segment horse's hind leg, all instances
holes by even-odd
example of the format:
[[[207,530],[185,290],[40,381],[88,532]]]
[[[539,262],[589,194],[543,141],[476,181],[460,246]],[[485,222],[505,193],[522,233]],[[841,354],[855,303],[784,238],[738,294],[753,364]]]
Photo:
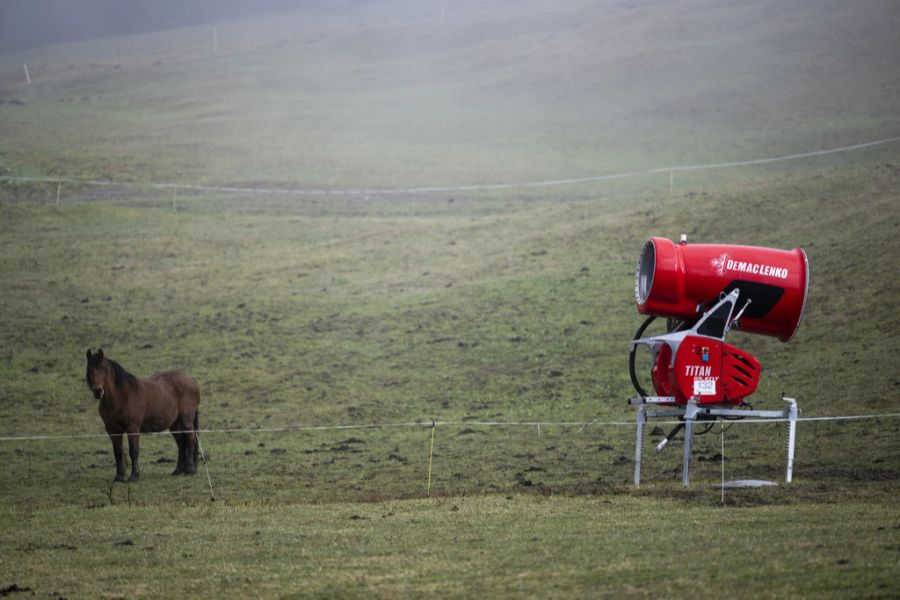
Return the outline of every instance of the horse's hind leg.
[[[199,425],[196,412],[192,423],[187,426],[188,432],[183,434],[184,438],[184,473],[191,475],[196,474],[196,462],[198,439],[198,435],[197,430]]]
[[[186,450],[186,445],[185,438],[188,435],[180,432],[181,427],[177,425],[176,426],[180,430],[172,433],[178,448],[178,457],[176,469],[171,473],[173,475],[185,474]]]

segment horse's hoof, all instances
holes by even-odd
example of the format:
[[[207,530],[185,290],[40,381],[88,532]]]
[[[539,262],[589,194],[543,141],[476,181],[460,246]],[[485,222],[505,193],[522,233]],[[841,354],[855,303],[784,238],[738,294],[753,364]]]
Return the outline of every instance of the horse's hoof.
[[[173,476],[184,474],[184,472],[181,468],[177,468],[170,474]]]
[[[138,481],[139,479],[139,475],[137,474],[132,474],[129,479],[129,482]]]
[[[125,480],[123,475],[118,475],[114,478],[113,482],[124,482]]]

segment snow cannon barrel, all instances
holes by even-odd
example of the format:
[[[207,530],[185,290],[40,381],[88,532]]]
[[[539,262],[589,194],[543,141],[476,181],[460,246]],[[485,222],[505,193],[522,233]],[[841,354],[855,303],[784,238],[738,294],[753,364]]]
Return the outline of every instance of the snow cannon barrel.
[[[680,244],[660,237],[652,237],[644,244],[636,270],[635,292],[638,311],[643,314],[692,322],[700,318],[705,310],[722,295],[739,288],[738,310],[750,302],[739,320],[740,330],[776,337],[785,343],[794,335],[802,317],[808,290],[809,271],[807,256],[801,247],[790,250],[727,244],[690,244],[682,237]]]

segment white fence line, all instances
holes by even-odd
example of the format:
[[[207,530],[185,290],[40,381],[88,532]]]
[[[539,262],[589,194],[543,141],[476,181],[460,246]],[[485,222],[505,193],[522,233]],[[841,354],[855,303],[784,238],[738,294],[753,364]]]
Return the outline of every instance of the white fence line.
[[[350,196],[405,195],[439,193],[492,191],[560,186],[588,183],[667,173],[748,166],[795,160],[854,151],[900,141],[900,136],[887,138],[851,145],[780,156],[719,163],[658,167],[646,170],[597,175],[575,178],[512,183],[495,183],[452,186],[430,186],[399,188],[362,188],[330,189],[318,188],[302,189],[220,186],[163,182],[141,182],[65,178],[0,175],[1,180],[42,183],[68,183],[82,185],[130,188],[177,189],[202,192],[313,196]]]
[[[428,428],[448,426],[526,428],[557,427],[578,427],[582,430],[588,428],[635,426],[635,420],[619,421],[510,421],[424,420],[419,421],[348,425],[300,425],[266,428],[230,428],[187,430],[181,431],[149,432],[135,435],[168,435],[174,433],[226,434],[288,433],[310,431],[330,431],[397,428]],[[798,417],[796,422],[851,421],[900,418],[900,413],[882,413],[876,414]],[[41,434],[14,436],[0,436],[0,442],[89,438],[105,438],[109,435],[103,432],[94,434]],[[724,421],[730,424],[777,423],[790,421],[787,417],[770,419],[742,419]],[[654,425],[678,424],[684,422],[676,420],[667,421],[653,420]]]

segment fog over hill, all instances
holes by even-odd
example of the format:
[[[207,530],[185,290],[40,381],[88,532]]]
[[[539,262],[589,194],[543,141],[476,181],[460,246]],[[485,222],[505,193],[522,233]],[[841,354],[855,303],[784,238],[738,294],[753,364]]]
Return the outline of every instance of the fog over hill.
[[[4,0],[0,5],[0,52],[25,49],[50,44],[124,35],[178,28],[231,19],[263,12],[297,8],[316,3],[310,0],[132,0],[125,2],[118,0]]]
[[[428,187],[563,180],[676,166],[759,159],[847,146],[900,135],[900,4],[895,0],[559,0],[201,0],[115,1],[14,0],[0,3],[0,96],[9,105],[0,112],[0,149],[5,169],[22,174],[145,179],[243,186],[249,183],[317,187]]]

